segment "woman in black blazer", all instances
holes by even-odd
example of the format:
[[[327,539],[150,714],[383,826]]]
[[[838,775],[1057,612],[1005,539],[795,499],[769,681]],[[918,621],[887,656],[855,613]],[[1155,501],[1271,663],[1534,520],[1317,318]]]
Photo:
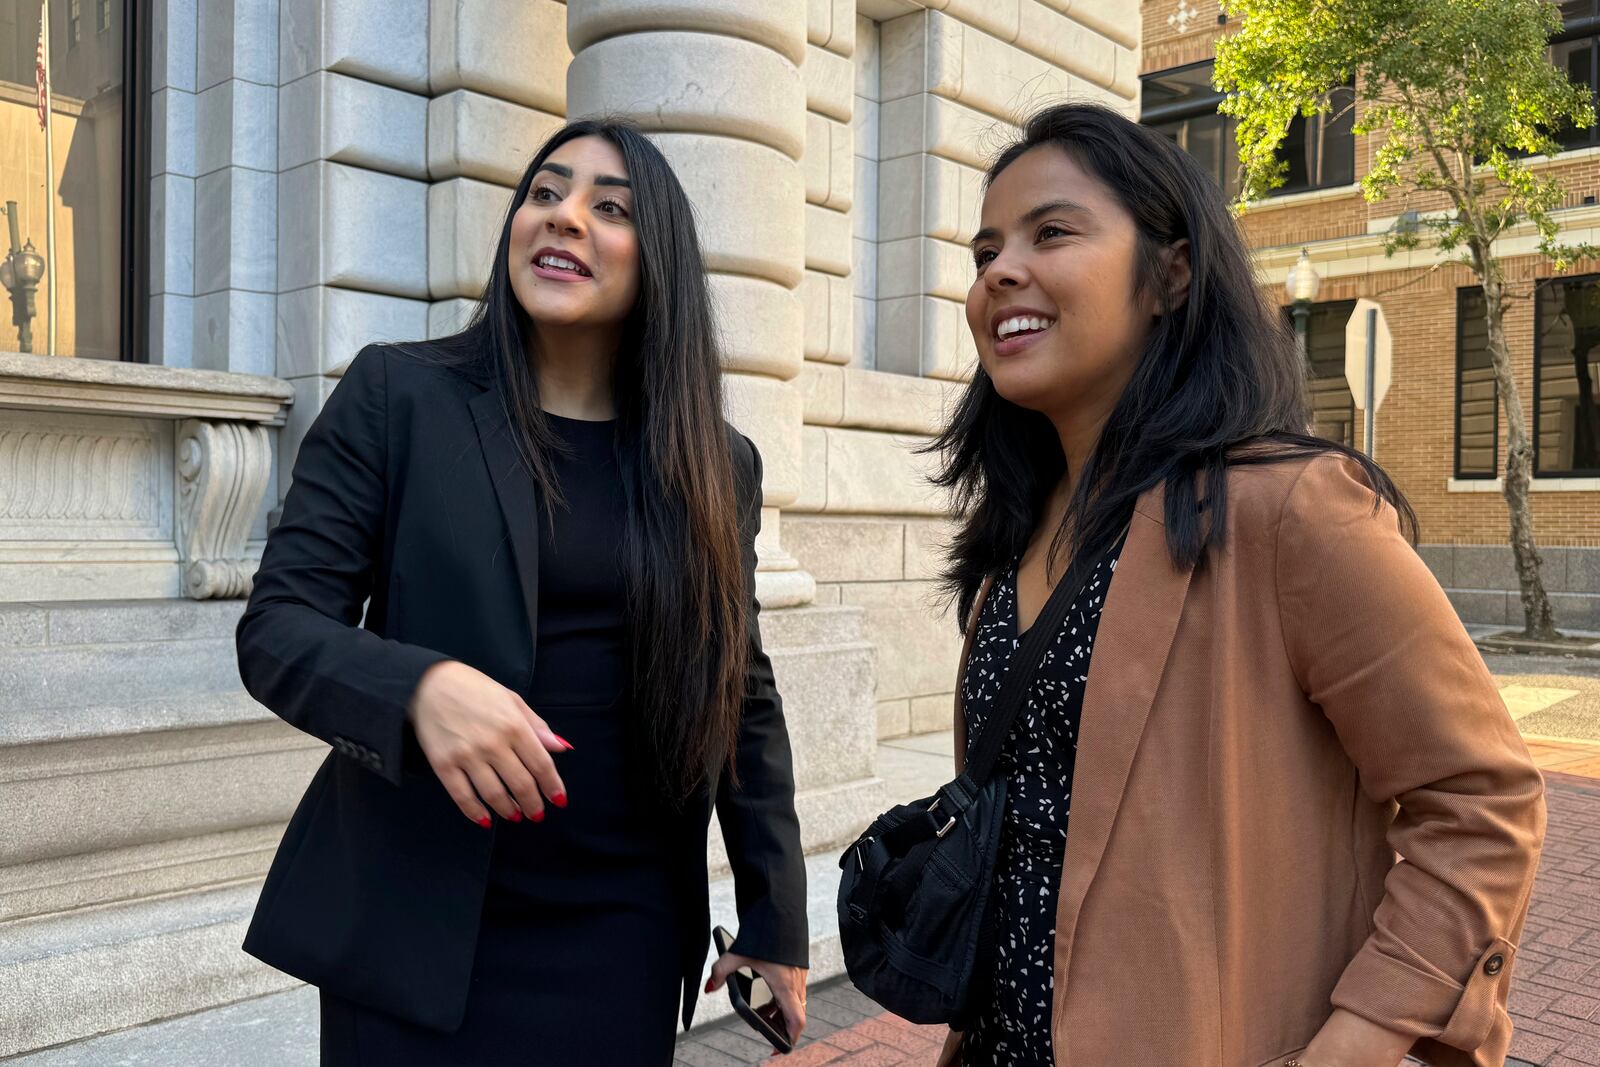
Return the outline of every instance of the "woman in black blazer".
[[[686,196],[659,150],[628,125],[583,122],[565,126],[539,151],[521,180],[502,229],[481,309],[464,332],[438,342],[368,347],[351,364],[302,444],[280,523],[272,533],[237,635],[241,675],[251,694],[293,725],[333,745],[283,836],[244,946],[251,954],[322,988],[323,1063],[670,1064],[678,1005],[689,1024],[709,934],[705,837],[715,803],[735,877],[741,930],[731,952],[716,961],[709,992],[736,966],[752,966],[773,984],[793,1036],[803,1027],[808,934],[790,749],[769,660],[761,650],[753,588],[762,481],[759,453],[721,419],[721,370],[702,258]]]

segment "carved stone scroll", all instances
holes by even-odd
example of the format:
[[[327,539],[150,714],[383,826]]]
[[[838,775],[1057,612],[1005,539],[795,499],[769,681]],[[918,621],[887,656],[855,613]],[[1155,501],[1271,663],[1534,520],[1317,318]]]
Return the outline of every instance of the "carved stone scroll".
[[[179,425],[176,452],[178,483],[178,546],[183,562],[183,590],[193,599],[240,598],[249,595],[256,562],[245,557],[246,542],[269,482],[272,453],[267,429],[246,423],[187,420]]]

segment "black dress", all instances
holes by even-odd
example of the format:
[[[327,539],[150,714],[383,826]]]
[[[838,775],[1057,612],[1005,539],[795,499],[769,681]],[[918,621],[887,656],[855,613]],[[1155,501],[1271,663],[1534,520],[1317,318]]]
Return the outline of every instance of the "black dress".
[[[1007,797],[996,869],[997,943],[987,1005],[962,1039],[961,1051],[964,1067],[1053,1067],[1051,1026],[1055,925],[1083,697],[1096,630],[1116,563],[1117,550],[1097,564],[1070,609],[1054,643],[1046,651],[1001,752],[997,772],[1007,775]],[[1017,612],[1016,567],[995,583],[982,609],[964,677],[962,697],[968,738],[975,739],[990,714],[1012,657],[1020,643]]]
[[[668,1065],[672,1061],[681,983],[676,904],[668,845],[671,827],[637,785],[644,778],[632,769],[628,738],[626,594],[618,537],[626,522],[626,506],[614,451],[615,423],[549,417],[554,428],[574,451],[553,461],[568,506],[555,512],[553,526],[540,515],[537,665],[528,702],[575,749],[555,757],[570,799],[566,810],[549,806],[543,823],[495,821],[493,857],[464,1021],[457,1033],[443,1034],[322,994],[323,1064],[496,1064],[561,1067],[577,1064]],[[463,818],[462,832],[479,832]]]

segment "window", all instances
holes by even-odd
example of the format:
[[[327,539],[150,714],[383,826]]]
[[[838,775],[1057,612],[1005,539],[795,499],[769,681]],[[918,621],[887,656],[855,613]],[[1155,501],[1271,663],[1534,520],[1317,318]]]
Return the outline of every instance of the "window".
[[[111,24],[112,0],[97,0],[97,32],[104,33],[109,31]]]
[[[1589,85],[1594,103],[1600,104],[1600,35],[1600,0],[1573,0],[1560,4],[1564,28],[1551,39],[1551,61],[1566,73],[1571,81],[1581,85]],[[1600,144],[1596,126],[1581,128],[1567,128],[1558,133],[1556,139],[1568,150]]]
[[[1487,337],[1485,301],[1481,287],[1458,288],[1454,475],[1459,479],[1491,479],[1498,476],[1498,393]]]
[[[36,56],[42,6],[38,0],[0,0],[0,179],[0,278],[9,288],[0,292],[0,351],[50,352],[52,309],[56,355],[142,359],[148,310],[142,288],[149,273],[144,241],[149,165],[143,125],[149,94],[143,90],[148,31],[139,0],[122,0],[108,30],[71,49],[68,42],[80,32],[81,2],[49,4],[50,115],[48,145],[36,83]]]
[[[1174,142],[1195,158],[1202,168],[1214,178],[1230,199],[1238,194],[1238,158],[1232,117],[1219,114],[1216,109],[1223,98],[1211,85],[1212,63],[1205,62],[1147,77],[1142,84],[1141,121]]]
[[[1600,477],[1600,351],[1600,275],[1580,278],[1550,280],[1539,285],[1535,308],[1534,411],[1535,475]]]
[[[76,47],[81,42],[81,0],[68,0],[67,8],[68,18],[68,41],[69,47]]]
[[[1172,140],[1192,155],[1231,199],[1238,194],[1238,159],[1234,119],[1216,112],[1224,96],[1212,86],[1213,63],[1207,61],[1147,76],[1142,83],[1141,122]],[[1348,185],[1354,181],[1353,88],[1341,88],[1334,93],[1332,114],[1294,118],[1278,151],[1288,166],[1285,183],[1272,191],[1271,196]]]
[[[1352,300],[1323,302],[1312,305],[1306,320],[1306,340],[1308,391],[1312,413],[1312,434],[1354,448],[1357,416],[1354,399],[1344,375],[1345,363],[1345,329],[1356,303]],[[1295,326],[1292,308],[1283,308],[1285,319],[1291,329]]]

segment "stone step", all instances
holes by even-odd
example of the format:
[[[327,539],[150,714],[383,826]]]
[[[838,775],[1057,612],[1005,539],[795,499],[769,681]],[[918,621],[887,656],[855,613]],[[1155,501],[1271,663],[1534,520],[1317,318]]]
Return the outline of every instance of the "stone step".
[[[246,604],[243,600],[158,599],[113,601],[71,601],[40,603],[0,603],[0,651],[11,646],[122,644],[132,641],[155,641],[231,637]]]
[[[295,981],[256,962],[239,949],[260,883],[247,884],[0,925],[0,1058],[290,988]]]
[[[25,709],[68,707],[83,709],[111,701],[124,703],[160,700],[179,695],[229,693],[241,688],[232,637],[165,641],[130,641],[114,644],[14,647],[0,650],[0,718]]]
[[[16,940],[0,925],[0,1057],[26,1052],[10,1062],[21,1067],[234,1067],[313,1067],[318,1059],[316,992],[260,964],[237,949],[259,886],[252,885],[40,925],[51,927]],[[812,984],[844,973],[835,913],[839,871],[832,853],[807,860]],[[737,929],[732,878],[712,882],[712,921]],[[699,1027],[732,1014],[726,995],[702,997],[695,1016]],[[126,982],[136,977],[140,995],[127,996]]]
[[[864,609],[851,606],[828,606],[765,610],[760,614],[760,626],[764,647],[794,649],[854,644],[864,641]]]
[[[186,725],[177,714],[190,698],[227,693],[234,713],[241,694],[233,632],[244,605],[239,601],[171,601],[0,605],[0,720],[20,716],[44,722],[43,709],[70,708],[80,724],[99,723],[99,718],[84,713],[89,707],[129,708],[143,703],[151,706],[117,714],[118,720],[144,718]],[[763,614],[761,622],[765,647],[793,655],[816,649],[833,649],[863,644],[863,611],[857,607],[783,609]],[[204,715],[196,724],[217,721],[215,715]],[[158,709],[164,702],[173,705],[169,713]]]
[[[197,601],[184,599],[132,601],[25,603],[0,603],[0,653],[11,649],[71,645],[124,645],[128,643],[231,638],[246,603],[242,600]],[[862,640],[862,610],[848,605],[765,610],[760,617],[765,642],[786,647],[844,644]]]

